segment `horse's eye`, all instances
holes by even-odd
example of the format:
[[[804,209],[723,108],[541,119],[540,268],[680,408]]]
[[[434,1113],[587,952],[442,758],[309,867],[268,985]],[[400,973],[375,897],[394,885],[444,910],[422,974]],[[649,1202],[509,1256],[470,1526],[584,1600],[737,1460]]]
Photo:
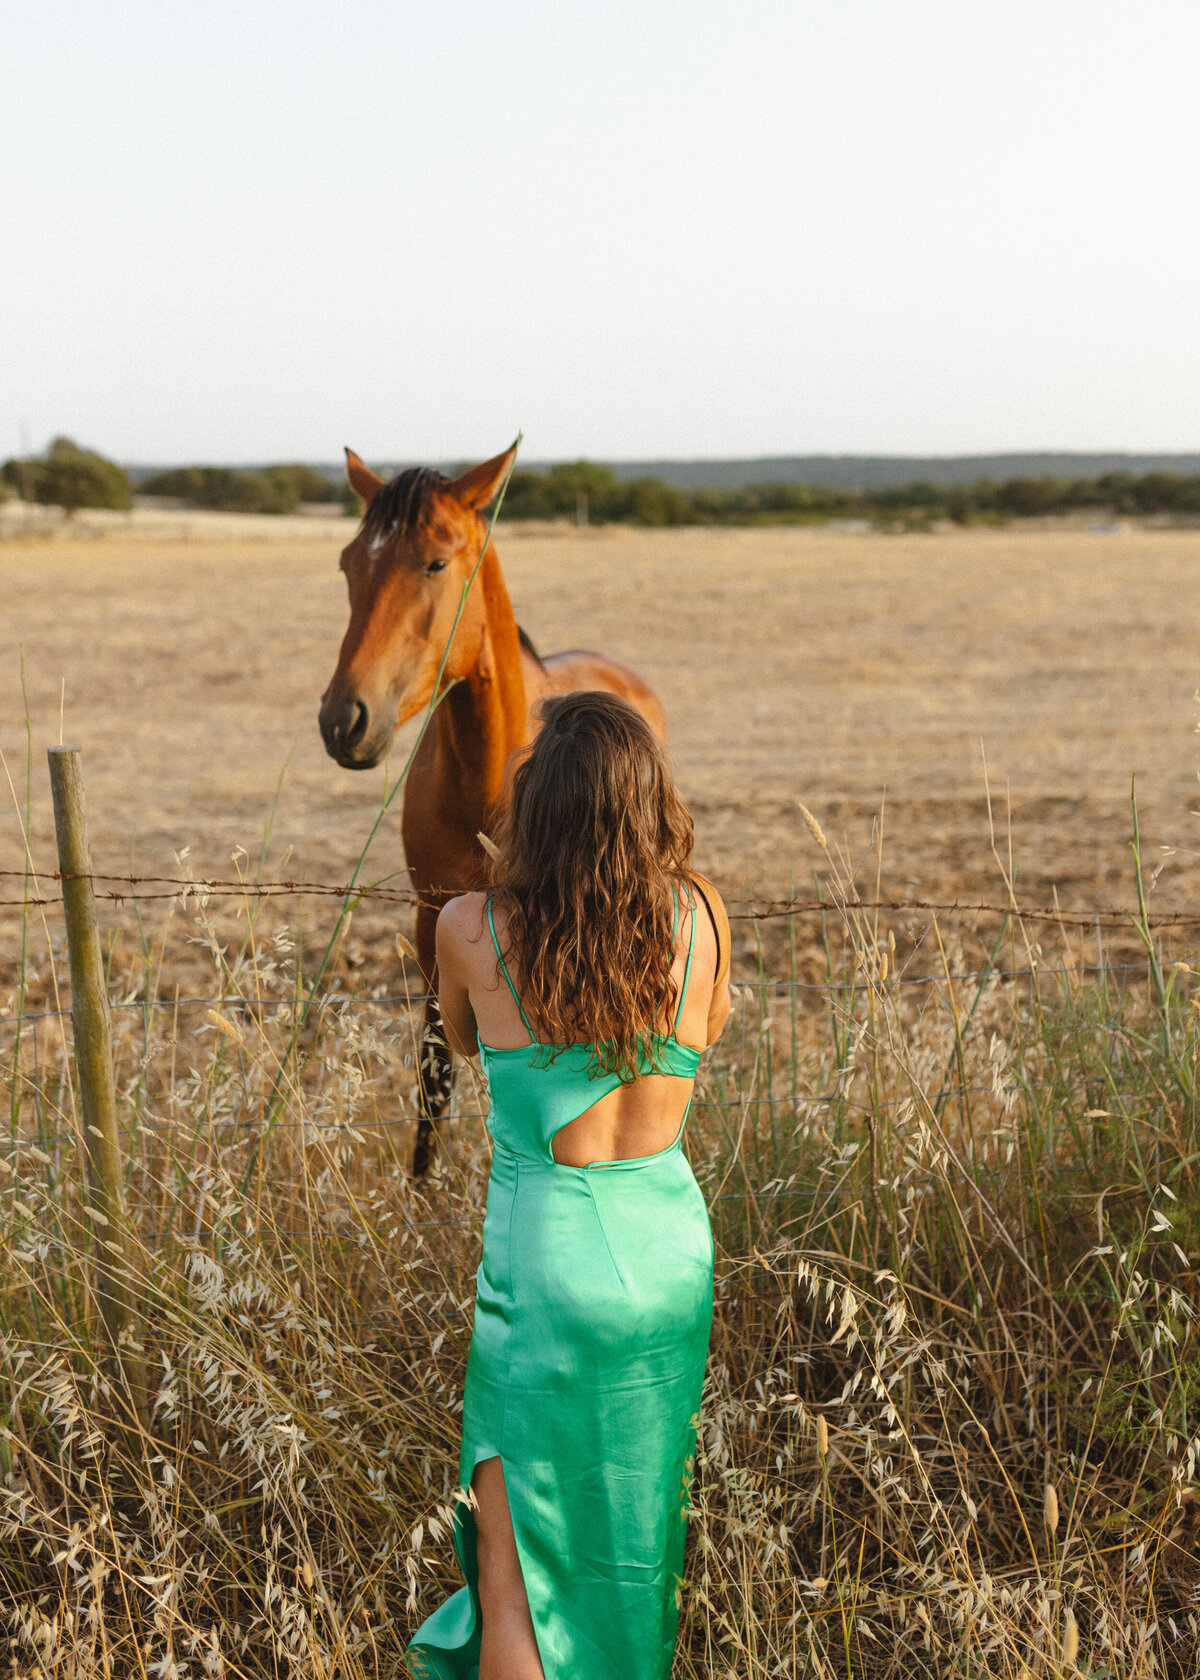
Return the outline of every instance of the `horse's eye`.
[[[446,569],[447,562],[442,559],[437,559],[428,563],[424,570],[426,575],[435,575],[442,572]]]

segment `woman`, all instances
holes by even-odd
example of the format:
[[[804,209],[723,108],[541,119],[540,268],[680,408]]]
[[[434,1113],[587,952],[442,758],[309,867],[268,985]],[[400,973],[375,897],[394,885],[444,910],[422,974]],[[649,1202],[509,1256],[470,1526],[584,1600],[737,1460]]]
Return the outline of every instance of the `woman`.
[[[491,894],[471,893],[447,903],[438,921],[439,1002],[452,1049],[480,1057],[490,1088],[489,1128],[494,1145],[465,1397],[460,1482],[474,1497],[459,1504],[455,1541],[468,1584],[420,1627],[408,1653],[418,1674],[465,1680],[665,1680],[674,1651],[688,1484],[712,1311],[712,1242],[704,1201],[680,1147],[699,1056],[728,1019],[728,922],[716,890],[689,868],[693,829],[659,745],[640,713],[612,694],[578,693],[545,703],[541,733],[516,771]]]

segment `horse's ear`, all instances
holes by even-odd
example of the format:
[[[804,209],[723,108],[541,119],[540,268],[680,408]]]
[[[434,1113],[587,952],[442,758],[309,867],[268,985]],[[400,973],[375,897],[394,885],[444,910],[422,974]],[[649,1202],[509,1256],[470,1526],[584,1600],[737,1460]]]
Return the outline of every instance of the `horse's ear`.
[[[497,494],[516,456],[517,446],[516,441],[508,450],[466,471],[448,485],[447,490],[465,507],[476,510],[487,505]]]
[[[356,453],[347,447],[345,451],[347,462],[347,477],[351,487],[364,503],[369,504],[383,485],[383,480],[370,470]]]

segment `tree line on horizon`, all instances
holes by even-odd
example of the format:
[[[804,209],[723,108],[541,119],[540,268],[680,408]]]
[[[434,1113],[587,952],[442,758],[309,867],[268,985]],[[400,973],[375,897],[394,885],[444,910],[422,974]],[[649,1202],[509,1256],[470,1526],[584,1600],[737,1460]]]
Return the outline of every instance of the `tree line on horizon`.
[[[579,460],[541,471],[517,470],[510,479],[502,510],[505,519],[629,524],[646,528],[815,524],[859,518],[885,529],[921,529],[943,521],[964,526],[1005,523],[1014,519],[1082,513],[1127,518],[1158,516],[1200,519],[1200,476],[1161,471],[1138,475],[1121,471],[1077,479],[1049,476],[977,481],[952,487],[929,482],[866,490],[788,483],[682,489],[651,477],[622,482],[609,466]],[[88,507],[127,510],[136,496],[169,499],[188,507],[244,513],[289,514],[303,503],[340,504],[353,514],[361,505],[350,488],[299,462],[246,470],[220,466],[187,466],[156,473],[135,486],[121,466],[60,436],[41,457],[7,460],[0,469],[0,491],[71,512]]]
[[[986,479],[953,487],[923,481],[903,486],[860,490],[795,483],[756,484],[726,488],[675,488],[654,477],[621,482],[610,468],[584,461],[552,467],[548,472],[514,471],[502,507],[507,519],[554,520],[585,518],[594,523],[624,523],[644,526],[814,524],[843,519],[862,519],[881,527],[922,528],[942,520],[965,526],[1085,512],[1114,517],[1200,517],[1200,475],[1112,472],[1091,478],[1030,477],[999,481]]]

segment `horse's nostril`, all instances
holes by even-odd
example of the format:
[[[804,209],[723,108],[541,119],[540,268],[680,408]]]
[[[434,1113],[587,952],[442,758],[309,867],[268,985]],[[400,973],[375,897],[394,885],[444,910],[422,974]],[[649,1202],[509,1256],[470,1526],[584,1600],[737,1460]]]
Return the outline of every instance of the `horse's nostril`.
[[[346,747],[353,748],[364,738],[367,732],[370,720],[370,713],[364,701],[360,700],[356,702],[353,715],[343,737],[343,742]]]

